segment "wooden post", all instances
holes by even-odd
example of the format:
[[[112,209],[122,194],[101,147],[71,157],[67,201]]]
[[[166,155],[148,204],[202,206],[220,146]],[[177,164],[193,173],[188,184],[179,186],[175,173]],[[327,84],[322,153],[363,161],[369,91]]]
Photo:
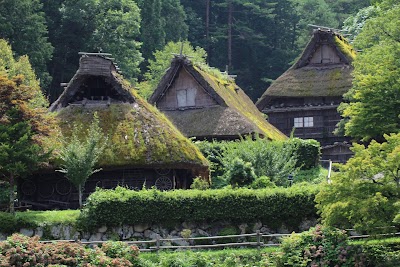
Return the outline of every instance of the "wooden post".
[[[160,237],[157,233],[156,240],[156,248],[157,254],[159,252],[160,248]]]
[[[260,249],[261,243],[261,238],[262,236],[260,230],[258,230],[256,231],[257,237],[257,248]]]

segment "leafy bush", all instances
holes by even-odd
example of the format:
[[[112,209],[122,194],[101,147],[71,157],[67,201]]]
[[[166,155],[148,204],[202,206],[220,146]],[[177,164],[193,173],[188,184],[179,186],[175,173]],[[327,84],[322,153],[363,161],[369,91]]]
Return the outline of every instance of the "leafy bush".
[[[365,266],[365,256],[360,252],[361,248],[357,246],[349,246],[348,238],[344,231],[333,228],[318,226],[300,234],[295,234],[283,239],[281,246],[281,253],[275,258],[277,267],[286,266],[300,267],[307,266],[359,266]]]
[[[210,186],[209,182],[200,177],[196,177],[193,181],[193,182],[190,187],[192,189],[205,190],[210,188]]]
[[[138,255],[138,251],[137,247],[129,246],[125,244],[108,242],[104,244],[104,248],[97,248],[92,249],[83,247],[81,244],[64,242],[52,243],[45,244],[39,242],[39,237],[28,237],[18,234],[14,234],[5,241],[0,242],[0,266],[21,266],[25,267],[32,266],[82,266],[91,267],[89,266],[120,267],[133,266],[132,262],[135,262]]]
[[[105,226],[117,226],[123,224],[148,223],[165,223],[167,218],[170,222],[195,221],[210,221],[225,220],[248,221],[261,220],[272,227],[284,224],[290,227],[296,227],[306,218],[316,218],[314,198],[319,186],[310,186],[306,187],[294,186],[290,188],[280,188],[256,190],[242,188],[234,190],[230,189],[208,190],[180,190],[161,192],[154,189],[150,190],[133,191],[119,186],[114,190],[97,189],[94,193],[89,196],[78,220],[78,224],[83,228],[92,228]]]
[[[17,217],[9,213],[4,212],[0,212],[0,232],[8,234],[18,231],[22,228],[27,227],[34,226],[34,224],[22,218]]]
[[[379,228],[391,226],[393,222],[397,223],[396,216],[400,210],[396,203],[399,201],[400,191],[399,181],[400,159],[400,132],[399,134],[385,135],[387,142],[379,143],[373,140],[367,148],[363,145],[353,144],[352,151],[356,154],[345,164],[340,166],[340,172],[330,178],[332,182],[329,186],[322,187],[321,191],[316,197],[317,206],[322,218],[322,222],[326,225],[342,228],[355,228],[360,231],[376,232],[382,230]]]
[[[296,159],[296,164],[295,166],[300,168],[303,170],[308,170],[317,167],[319,164],[319,160],[321,155],[320,146],[319,142],[315,140],[311,139],[306,140],[298,138],[291,138],[283,144],[288,147]]]
[[[235,187],[237,186],[242,187],[251,184],[256,178],[252,164],[249,162],[245,162],[239,158],[234,158],[230,166],[231,168],[227,170],[227,177],[230,184]]]
[[[256,177],[266,176],[270,177],[270,180],[278,185],[287,185],[287,178],[289,174],[296,174],[299,169],[306,170],[314,168],[319,165],[320,151],[320,147],[318,142],[314,140],[304,140],[297,138],[292,138],[286,141],[271,141],[257,137],[253,140],[250,136],[244,139],[235,141],[211,142],[203,141],[195,143],[211,164],[212,188],[220,188],[229,184],[230,176],[228,170],[234,169],[238,159],[251,163],[255,173]]]
[[[257,189],[270,188],[276,187],[276,185],[272,182],[271,181],[269,177],[265,176],[261,176],[254,181],[253,182],[249,187],[253,189]]]

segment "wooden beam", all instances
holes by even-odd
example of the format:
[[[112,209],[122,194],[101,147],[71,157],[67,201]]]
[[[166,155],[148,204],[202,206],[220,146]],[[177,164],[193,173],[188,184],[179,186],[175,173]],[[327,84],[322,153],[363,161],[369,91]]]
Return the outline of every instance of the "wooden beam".
[[[79,55],[90,55],[105,56],[112,56],[112,54],[108,53],[96,53],[82,52],[78,52]]]

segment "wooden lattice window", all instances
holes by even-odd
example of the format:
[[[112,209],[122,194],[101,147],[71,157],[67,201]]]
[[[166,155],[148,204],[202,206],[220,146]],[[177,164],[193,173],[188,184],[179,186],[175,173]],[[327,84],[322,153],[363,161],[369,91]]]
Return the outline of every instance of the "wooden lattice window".
[[[196,88],[185,88],[187,89],[182,89],[177,91],[177,99],[178,107],[186,107],[195,106],[196,90]]]
[[[294,126],[295,128],[312,127],[314,126],[314,122],[313,117],[296,117],[298,118],[294,118]]]

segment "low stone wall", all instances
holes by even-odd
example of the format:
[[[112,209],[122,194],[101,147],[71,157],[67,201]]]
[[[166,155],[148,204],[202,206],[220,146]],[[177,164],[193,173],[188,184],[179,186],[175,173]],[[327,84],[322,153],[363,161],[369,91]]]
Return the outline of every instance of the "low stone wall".
[[[131,240],[155,240],[158,234],[162,238],[179,238],[198,237],[213,236],[231,234],[239,234],[254,233],[259,230],[262,234],[270,234],[279,233],[283,234],[290,233],[295,229],[289,229],[284,226],[274,229],[264,225],[259,221],[251,223],[235,223],[224,221],[209,223],[204,222],[200,223],[185,222],[179,225],[161,225],[157,224],[151,225],[147,224],[125,225],[118,227],[109,227],[103,226],[93,233],[79,232],[73,226],[67,225],[51,225],[40,227],[33,229],[20,229],[20,233],[29,236],[37,235],[43,240],[77,240],[84,241]],[[303,231],[307,230],[311,227],[316,225],[316,219],[305,220],[298,228],[297,231]],[[177,241],[172,244],[181,245],[188,245],[187,241]],[[8,237],[0,232],[0,240],[4,240]]]

